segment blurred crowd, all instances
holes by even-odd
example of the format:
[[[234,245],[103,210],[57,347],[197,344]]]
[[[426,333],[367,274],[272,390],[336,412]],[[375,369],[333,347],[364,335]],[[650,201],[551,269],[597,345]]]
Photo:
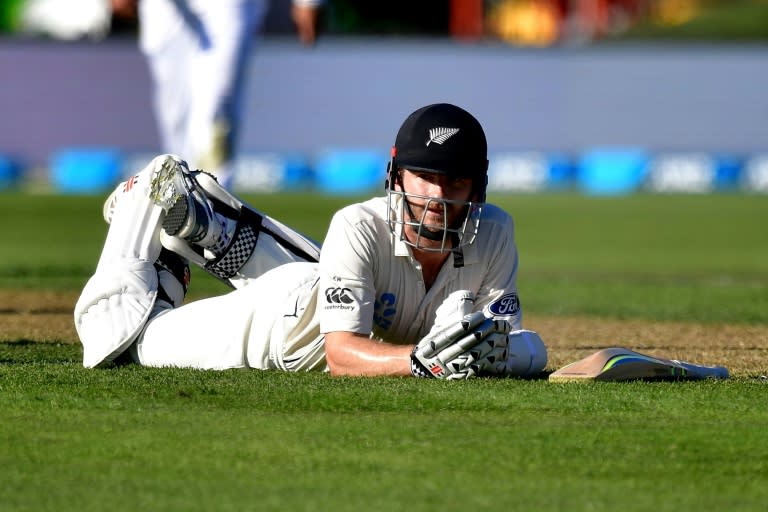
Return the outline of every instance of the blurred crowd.
[[[393,0],[383,3],[348,0],[329,0],[324,29],[333,35],[393,35],[452,36],[459,39],[478,40],[496,40],[519,46],[549,46],[559,44],[583,44],[610,38],[633,37],[673,37],[732,38],[768,39],[768,27],[758,22],[760,13],[768,9],[767,0],[422,0],[415,2],[408,0]],[[84,38],[100,39],[111,35],[135,32],[138,26],[130,13],[112,11],[109,0],[3,0],[0,4],[0,31],[7,34],[21,34],[70,40]],[[290,0],[274,1],[265,26],[266,33],[284,33],[292,30],[287,13]],[[676,33],[676,26],[687,28]]]

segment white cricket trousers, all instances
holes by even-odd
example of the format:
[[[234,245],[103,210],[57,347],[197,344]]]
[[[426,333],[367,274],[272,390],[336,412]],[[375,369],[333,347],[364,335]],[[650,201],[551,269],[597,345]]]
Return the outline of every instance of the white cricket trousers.
[[[134,359],[142,365],[157,367],[186,367],[217,370],[234,368],[279,369],[294,371],[325,369],[323,339],[319,332],[319,322],[314,313],[316,301],[317,263],[296,262],[280,266],[262,275],[244,287],[220,296],[203,299],[161,313],[148,322],[142,334],[130,349]]]

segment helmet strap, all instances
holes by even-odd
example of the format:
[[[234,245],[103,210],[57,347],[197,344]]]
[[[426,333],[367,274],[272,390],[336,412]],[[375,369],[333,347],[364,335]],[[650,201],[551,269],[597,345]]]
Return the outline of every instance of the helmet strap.
[[[452,241],[453,247],[452,251],[453,255],[453,264],[454,268],[460,268],[464,266],[464,257],[462,248],[459,245],[459,239],[457,233],[452,233]]]

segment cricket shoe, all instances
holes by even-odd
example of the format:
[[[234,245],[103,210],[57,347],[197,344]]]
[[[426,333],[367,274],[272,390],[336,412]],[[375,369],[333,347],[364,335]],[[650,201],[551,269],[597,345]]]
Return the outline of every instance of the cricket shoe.
[[[229,247],[235,232],[237,221],[215,211],[212,202],[207,197],[197,181],[198,176],[215,179],[203,171],[190,171],[185,162],[171,155],[155,158],[160,161],[155,165],[151,176],[150,197],[154,203],[162,207],[166,212],[162,224],[164,238],[175,237],[200,248],[207,260],[217,259]],[[106,201],[103,208],[103,215],[106,221],[110,223],[116,205],[121,195],[129,190],[133,181],[141,178],[141,173],[118,185]]]
[[[177,166],[187,167],[186,162],[174,155],[167,154],[155,157],[148,165],[134,175],[130,176],[127,180],[120,182],[105,201],[102,211],[103,217],[107,224],[111,224],[115,210],[123,195],[130,193],[141,187],[145,182],[149,181],[151,199],[158,204],[162,203],[159,199],[161,184],[166,181],[171,169]],[[171,207],[175,196],[171,195],[163,204],[166,211]],[[163,193],[168,193],[167,186]]]
[[[205,250],[207,259],[213,259],[221,255],[230,244],[237,224],[236,220],[217,213],[211,201],[207,198],[195,178],[206,173],[202,171],[189,171],[185,166],[177,166],[165,177],[158,174],[158,204],[163,204],[167,197],[173,197],[171,206],[167,210],[162,225],[164,232],[169,236],[182,239]],[[169,190],[162,190],[165,186]]]

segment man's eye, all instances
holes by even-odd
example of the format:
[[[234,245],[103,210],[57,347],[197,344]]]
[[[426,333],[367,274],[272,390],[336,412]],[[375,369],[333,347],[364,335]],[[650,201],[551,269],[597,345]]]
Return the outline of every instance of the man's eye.
[[[463,188],[471,186],[471,180],[469,179],[453,179],[455,180],[451,180],[450,185],[455,188]]]

